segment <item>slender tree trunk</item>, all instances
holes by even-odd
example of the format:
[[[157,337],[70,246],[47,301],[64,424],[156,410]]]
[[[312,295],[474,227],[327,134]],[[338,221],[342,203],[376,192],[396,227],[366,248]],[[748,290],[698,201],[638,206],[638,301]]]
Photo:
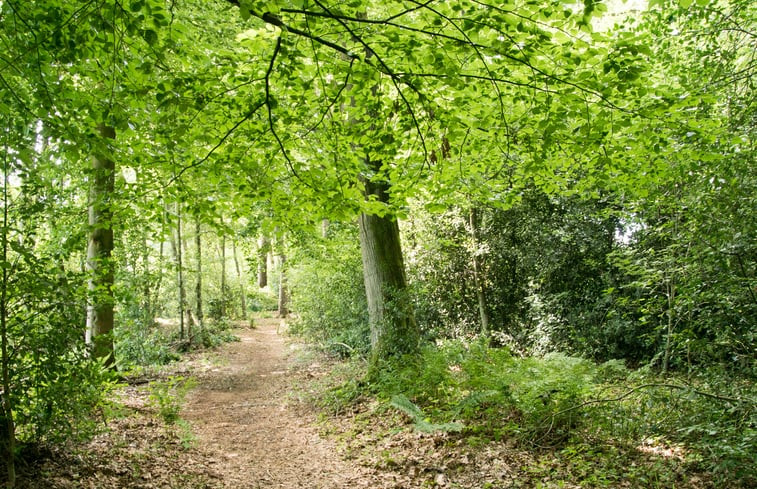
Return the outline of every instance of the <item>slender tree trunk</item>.
[[[153,302],[153,289],[157,283],[157,279],[153,280],[153,276],[150,272],[150,249],[147,234],[147,230],[143,230],[142,235],[142,262],[144,278],[143,290],[142,307],[141,313],[145,326],[149,326],[153,323],[155,316],[155,306]]]
[[[184,318],[186,299],[186,295],[183,272],[182,241],[182,218],[180,204],[176,203],[176,210],[177,222],[175,235],[171,242],[176,263],[177,271],[178,299],[179,331],[180,339],[184,341],[185,335],[185,322]]]
[[[154,295],[152,301],[152,309],[150,312],[153,321],[159,312],[158,304],[160,296],[160,291],[162,284],[164,265],[164,252],[165,244],[162,232],[159,245],[159,251],[156,282],[154,288]]]
[[[7,483],[6,488],[14,489],[16,483],[15,462],[15,431],[14,410],[11,395],[12,389],[10,372],[9,337],[7,320],[8,316],[8,285],[9,279],[7,266],[2,266],[2,281],[0,293],[0,353],[2,364],[2,391],[0,395],[0,441],[3,445],[2,450],[6,460]],[[8,235],[9,224],[8,175],[9,171],[8,164],[8,152],[6,147],[3,160],[3,221],[2,244],[2,263],[7,265],[9,244]]]
[[[114,183],[115,163],[107,156],[96,154],[92,158],[93,180],[90,193],[89,214],[89,240],[87,254],[87,267],[90,275],[89,284],[89,303],[87,313],[86,341],[91,347],[95,358],[104,359],[106,365],[112,366],[115,360],[112,333],[114,325],[114,305],[113,294],[114,274],[111,259],[114,241],[113,237],[111,200],[114,192]],[[115,139],[115,129],[101,124],[97,127],[99,135],[103,140]]]
[[[324,218],[321,222],[321,237],[325,239],[329,236],[330,223],[329,219]]]
[[[669,366],[669,362],[671,354],[671,342],[673,333],[674,325],[675,309],[676,287],[672,277],[668,279],[666,286],[666,296],[668,308],[667,315],[667,323],[666,334],[662,365],[662,372],[667,373]]]
[[[268,238],[262,233],[258,241],[258,268],[257,272],[258,278],[258,288],[265,288],[268,284],[267,276],[268,264],[268,253],[270,246]]]
[[[227,317],[227,312],[226,308],[227,300],[227,281],[226,258],[226,238],[224,233],[221,236],[221,304],[221,317]]]
[[[471,236],[473,243],[473,250],[472,259],[473,273],[479,311],[481,329],[481,333],[484,337],[488,337],[489,331],[489,320],[488,307],[486,295],[486,288],[482,270],[482,260],[479,248],[478,221],[477,209],[474,207],[470,209],[469,221]]]
[[[420,336],[409,299],[401,246],[398,222],[390,216],[377,216],[363,213],[359,219],[361,250],[371,333],[372,356],[374,360],[416,351]],[[366,198],[375,198],[381,202],[388,202],[388,183],[364,181]],[[376,172],[380,171],[381,163],[369,161],[369,165]]]
[[[247,308],[246,303],[245,284],[244,279],[240,265],[237,251],[236,240],[232,240],[232,248],[234,261],[238,280],[240,289],[240,301],[241,313],[240,317],[243,321],[247,319]]]
[[[196,215],[195,221],[196,272],[197,273],[195,291],[197,320],[199,328],[202,329],[203,325],[204,316],[202,304],[203,299],[202,296],[202,251],[201,228],[200,218]]]
[[[286,258],[282,250],[279,255],[277,255],[279,267],[279,283],[278,306],[278,315],[280,318],[284,318],[288,317],[289,313],[288,305],[289,297],[287,285],[286,268],[285,264]]]

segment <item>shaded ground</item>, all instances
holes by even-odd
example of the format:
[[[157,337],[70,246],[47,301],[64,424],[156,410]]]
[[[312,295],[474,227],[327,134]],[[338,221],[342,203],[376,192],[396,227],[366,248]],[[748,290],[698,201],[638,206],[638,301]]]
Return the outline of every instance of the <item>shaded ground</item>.
[[[90,442],[26,458],[34,461],[20,467],[22,489],[124,488],[135,489],[249,489],[268,488],[317,489],[367,488],[386,489],[446,488],[453,489],[621,487],[713,487],[706,481],[685,472],[675,457],[661,457],[640,451],[628,466],[613,464],[612,447],[587,445],[596,452],[583,457],[557,457],[555,452],[527,452],[506,440],[496,443],[451,433],[424,434],[413,431],[406,416],[369,401],[320,422],[311,405],[300,400],[324,388],[320,379],[330,367],[303,353],[299,346],[278,334],[279,319],[257,319],[255,329],[238,329],[239,342],[225,344],[215,351],[195,353],[161,371],[150,384],[138,382],[119,391],[124,415],[108,421],[108,430]],[[155,398],[156,387],[178,378],[192,378],[196,380],[176,423],[167,423]],[[606,459],[606,465],[588,465],[585,460]]]
[[[257,328],[238,331],[241,342],[225,345],[221,354],[227,363],[211,369],[197,376],[198,385],[189,396],[182,416],[191,423],[198,444],[213,454],[212,468],[214,473],[221,474],[222,487],[235,488],[337,488],[376,487],[365,469],[351,465],[340,458],[333,443],[322,438],[312,424],[312,418],[303,415],[291,403],[288,396],[293,376],[300,375],[290,369],[289,354],[292,349],[277,332],[279,321],[274,319],[257,321]]]

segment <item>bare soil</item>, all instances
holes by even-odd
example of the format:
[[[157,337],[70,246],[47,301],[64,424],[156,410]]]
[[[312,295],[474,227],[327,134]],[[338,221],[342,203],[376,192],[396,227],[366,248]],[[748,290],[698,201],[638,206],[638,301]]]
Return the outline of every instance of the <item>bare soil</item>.
[[[290,345],[277,331],[280,325],[277,319],[258,320],[256,329],[238,330],[241,341],[224,346],[221,355],[228,363],[209,370],[197,376],[198,385],[189,396],[182,417],[191,423],[196,442],[212,454],[212,471],[220,476],[223,488],[344,488],[375,487],[367,470],[344,461],[339,455],[334,443],[321,437],[314,426],[312,417],[304,414],[290,399],[289,394],[294,377],[302,374],[291,369],[291,355],[297,346]]]

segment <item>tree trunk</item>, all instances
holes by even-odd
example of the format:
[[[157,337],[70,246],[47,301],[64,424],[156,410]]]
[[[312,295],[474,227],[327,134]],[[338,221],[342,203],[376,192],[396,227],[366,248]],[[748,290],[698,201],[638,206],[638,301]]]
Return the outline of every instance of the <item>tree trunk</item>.
[[[329,219],[324,218],[321,222],[321,236],[323,239],[327,239],[329,235],[330,223]]]
[[[409,300],[401,246],[398,222],[390,216],[377,216],[363,213],[359,219],[361,250],[371,333],[372,356],[374,361],[391,356],[411,353],[417,350],[420,335]],[[374,196],[380,202],[388,202],[388,183],[364,181],[366,198]],[[376,172],[380,170],[381,162],[368,162]]]
[[[667,323],[662,364],[662,370],[663,374],[667,373],[671,354],[671,343],[674,326],[676,286],[672,278],[669,278],[665,285],[667,304]]]
[[[14,412],[12,401],[10,395],[12,391],[10,369],[9,335],[7,322],[8,312],[8,295],[9,271],[7,266],[2,266],[2,280],[0,292],[0,359],[2,363],[2,393],[0,393],[0,442],[3,446],[1,452],[6,459],[7,487],[11,489],[15,487],[16,480],[15,465],[15,452],[16,446]],[[2,263],[7,265],[8,261],[9,238],[8,240],[9,222],[8,179],[9,173],[7,148],[5,148],[3,162],[3,217],[2,240]]]
[[[201,223],[199,217],[195,216],[195,223],[196,273],[195,300],[196,298],[196,311],[198,326],[202,329],[203,325],[204,315],[202,305],[202,251],[201,228]]]
[[[279,283],[278,306],[278,317],[283,318],[288,317],[289,311],[288,306],[289,296],[287,286],[285,264],[286,258],[282,251],[277,257],[279,266]]]
[[[270,246],[268,238],[262,233],[258,241],[258,267],[257,271],[258,275],[258,287],[263,288],[267,286],[268,252]]]
[[[178,202],[176,208],[177,223],[175,235],[171,241],[172,249],[174,254],[177,270],[178,300],[178,309],[179,331],[180,339],[184,341],[185,335],[185,322],[184,318],[186,299],[186,294],[183,275],[182,242],[182,219],[180,205]]]
[[[227,317],[227,312],[226,308],[227,300],[227,282],[226,259],[226,237],[224,233],[221,236],[221,303],[220,301],[221,309],[221,317]]]
[[[474,280],[479,311],[481,327],[481,334],[486,338],[489,333],[489,323],[488,306],[486,296],[486,288],[482,270],[482,259],[479,250],[478,221],[477,210],[474,206],[470,211],[469,218],[470,231],[473,244],[472,263]]]
[[[247,310],[245,288],[244,279],[240,265],[238,257],[237,249],[236,244],[236,240],[232,240],[232,248],[234,261],[237,274],[237,278],[239,282],[240,292],[240,301],[241,313],[240,317],[243,321],[247,319]]]
[[[159,301],[160,297],[160,291],[162,284],[164,264],[165,244],[162,236],[159,245],[159,249],[156,282],[154,286],[154,295],[151,303],[152,307],[150,315],[153,320],[153,324],[155,318],[160,311]]]
[[[92,346],[93,357],[104,360],[106,365],[112,366],[115,362],[112,332],[114,325],[114,307],[113,292],[114,274],[111,259],[114,241],[113,237],[111,200],[114,190],[115,163],[107,156],[96,154],[92,158],[93,173],[89,207],[89,238],[87,254],[87,267],[90,276],[88,288],[90,296],[87,311],[87,325],[85,338],[88,345]],[[115,139],[115,132],[114,128],[100,124],[97,131],[104,140]]]

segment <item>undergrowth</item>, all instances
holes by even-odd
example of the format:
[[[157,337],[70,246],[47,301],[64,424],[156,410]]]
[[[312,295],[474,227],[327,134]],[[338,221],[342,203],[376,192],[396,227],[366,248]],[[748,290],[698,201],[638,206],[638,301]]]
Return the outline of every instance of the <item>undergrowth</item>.
[[[196,326],[192,332],[191,341],[180,337],[178,330],[174,329],[168,330],[157,326],[145,327],[118,328],[115,333],[117,362],[120,370],[125,371],[139,370],[139,367],[158,366],[180,360],[182,353],[192,350],[206,348],[214,348],[228,342],[240,341],[232,332],[230,323],[226,318],[204,322],[202,327]]]
[[[710,487],[754,487],[757,483],[757,440],[754,384],[748,380],[738,381],[713,371],[693,376],[674,375],[665,378],[647,369],[629,370],[619,360],[597,365],[584,359],[558,354],[520,358],[505,349],[488,347],[485,343],[451,341],[425,347],[418,355],[404,357],[372,367],[358,360],[340,364],[333,372],[331,384],[321,390],[317,400],[321,407],[334,414],[347,410],[354,404],[377,398],[383,408],[401,411],[415,430],[456,432],[472,446],[506,439],[543,456],[537,466],[529,468],[535,478],[563,467],[573,467],[566,474],[591,487],[611,487],[623,481],[642,487],[671,487],[703,476]]]

